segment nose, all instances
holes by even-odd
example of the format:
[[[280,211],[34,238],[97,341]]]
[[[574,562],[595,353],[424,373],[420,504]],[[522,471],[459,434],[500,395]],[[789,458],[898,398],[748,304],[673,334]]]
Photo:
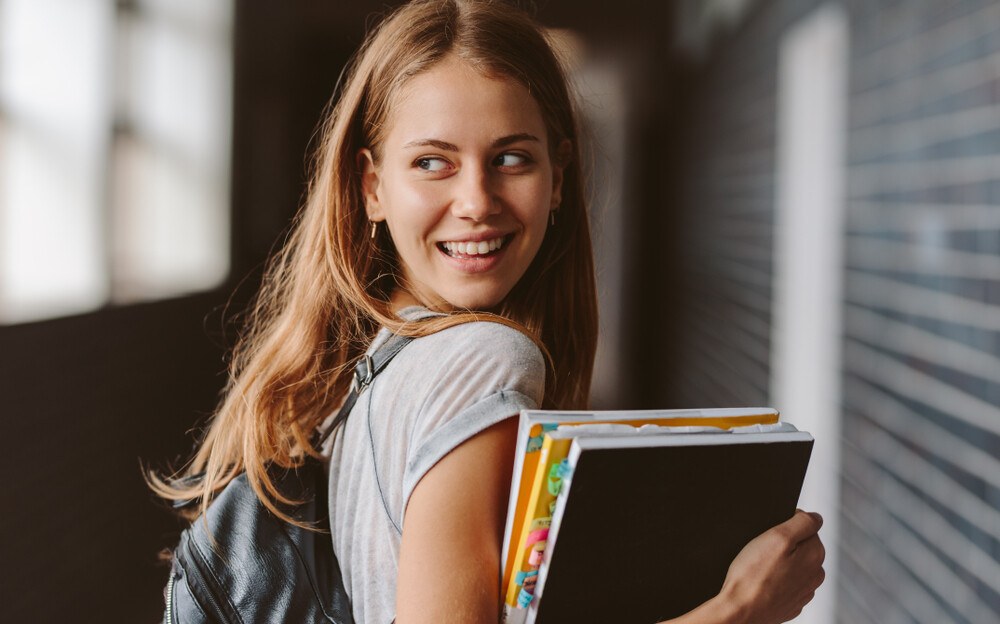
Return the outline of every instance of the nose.
[[[451,212],[457,217],[479,222],[500,211],[500,204],[492,188],[489,172],[482,167],[464,167],[460,173]]]

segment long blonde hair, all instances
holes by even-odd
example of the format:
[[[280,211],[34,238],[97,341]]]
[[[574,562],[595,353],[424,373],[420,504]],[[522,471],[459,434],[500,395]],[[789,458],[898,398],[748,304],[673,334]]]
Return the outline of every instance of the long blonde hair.
[[[538,342],[549,362],[543,407],[567,409],[587,407],[597,335],[597,310],[591,242],[581,174],[575,117],[564,74],[544,35],[528,16],[506,4],[487,0],[417,0],[396,10],[371,33],[347,68],[338,99],[324,122],[305,203],[283,248],[271,261],[232,358],[226,392],[196,452],[184,470],[170,478],[148,474],[149,484],[158,495],[173,500],[200,498],[202,512],[216,493],[243,470],[263,503],[284,518],[272,501],[285,501],[268,476],[267,464],[293,467],[313,451],[309,438],[348,392],[352,365],[364,352],[380,325],[406,335],[425,335],[474,318],[514,325]],[[391,313],[388,300],[397,283],[398,268],[391,239],[383,227],[375,238],[369,236],[356,156],[365,146],[379,155],[395,94],[407,80],[431,67],[446,54],[453,54],[487,75],[515,80],[524,85],[539,103],[552,146],[571,145],[568,153],[552,154],[564,166],[562,196],[557,225],[547,230],[541,248],[522,278],[496,310],[453,314],[420,323],[405,323]],[[199,479],[176,479],[203,473]]]

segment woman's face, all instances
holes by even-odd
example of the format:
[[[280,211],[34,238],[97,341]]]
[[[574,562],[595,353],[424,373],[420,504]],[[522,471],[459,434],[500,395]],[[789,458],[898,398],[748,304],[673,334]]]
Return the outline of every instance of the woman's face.
[[[559,206],[562,169],[552,164],[546,129],[537,102],[521,84],[511,80],[485,77],[454,56],[448,56],[429,70],[416,76],[401,88],[391,115],[380,161],[376,166],[368,149],[360,152],[367,215],[373,221],[386,223],[399,257],[406,292],[394,294],[394,303],[419,302],[437,309],[488,309],[500,303],[520,279],[539,250],[549,219],[549,212]]]

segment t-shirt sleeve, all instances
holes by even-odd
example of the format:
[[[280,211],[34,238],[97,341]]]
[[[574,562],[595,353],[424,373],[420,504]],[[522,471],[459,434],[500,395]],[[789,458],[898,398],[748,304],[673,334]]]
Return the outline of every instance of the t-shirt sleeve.
[[[515,329],[492,322],[474,322],[453,327],[413,342],[423,351],[419,358],[426,366],[415,375],[425,384],[419,394],[423,397],[414,426],[411,430],[403,482],[403,510],[417,483],[433,466],[452,450],[470,438],[489,427],[517,414],[523,409],[535,409],[540,405],[544,389],[544,362],[540,351],[533,341]]]

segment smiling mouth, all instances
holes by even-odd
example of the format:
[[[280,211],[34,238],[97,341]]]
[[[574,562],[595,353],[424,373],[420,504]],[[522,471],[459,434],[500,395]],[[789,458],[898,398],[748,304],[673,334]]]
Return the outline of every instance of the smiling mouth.
[[[448,241],[437,243],[438,248],[444,253],[452,257],[459,258],[488,257],[497,253],[508,241],[511,235],[508,235],[482,241]]]

